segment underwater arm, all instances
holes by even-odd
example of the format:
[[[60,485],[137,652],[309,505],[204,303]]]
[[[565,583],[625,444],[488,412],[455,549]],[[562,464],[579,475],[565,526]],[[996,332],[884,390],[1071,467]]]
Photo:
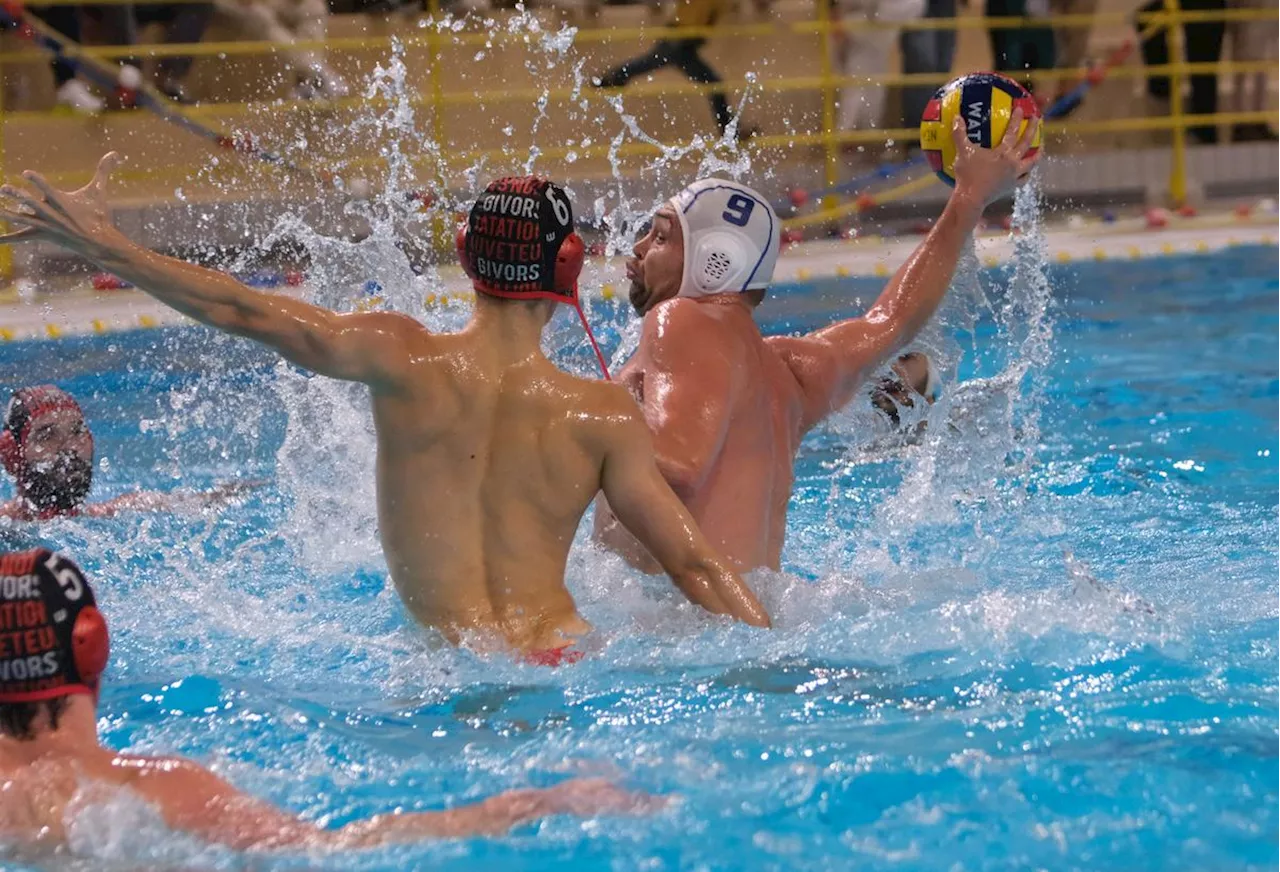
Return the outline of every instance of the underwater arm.
[[[294,848],[353,849],[434,838],[499,835],[521,823],[556,814],[589,816],[651,812],[665,804],[661,798],[625,790],[602,780],[574,779],[547,789],[514,790],[450,810],[372,816],[335,829],[326,829],[243,792],[210,771],[188,760],[147,760],[138,765],[141,770],[133,786],[144,797],[157,806],[169,827],[236,850],[276,850]]]
[[[617,518],[655,558],[680,590],[690,601],[712,613],[729,615],[753,626],[770,627],[770,620],[765,610],[749,587],[711,548],[687,509],[670,487],[653,459],[651,437],[643,421],[629,409],[620,419],[614,442],[606,456],[602,479],[602,490]]]
[[[55,242],[129,282],[178,311],[202,323],[268,345],[299,366],[333,377],[373,384],[394,382],[407,363],[406,341],[410,330],[422,330],[412,319],[388,313],[339,314],[290,297],[256,291],[225,274],[157,254],[130,241],[113,226],[104,194],[106,180],[117,159],[113,152],[102,159],[92,182],[75,192],[59,192],[37,173],[22,174],[34,191],[5,186],[0,192],[16,205],[0,209],[0,217],[25,228],[0,238],[0,243],[42,239]]]

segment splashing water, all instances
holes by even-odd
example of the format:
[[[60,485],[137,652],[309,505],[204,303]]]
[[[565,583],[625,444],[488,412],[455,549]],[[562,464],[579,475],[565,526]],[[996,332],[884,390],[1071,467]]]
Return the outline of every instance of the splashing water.
[[[1018,194],[1013,265],[990,273],[966,256],[943,311],[918,342],[948,376],[938,403],[909,411],[927,425],[916,445],[893,443],[861,398],[812,436],[801,451],[784,571],[753,578],[779,625],[769,634],[705,619],[658,580],[642,578],[580,536],[569,559],[568,585],[598,632],[592,658],[568,670],[542,670],[442,647],[408,621],[385,577],[374,512],[372,423],[365,389],[304,374],[244,342],[190,329],[84,341],[53,375],[83,397],[100,442],[99,489],[199,487],[228,477],[272,475],[274,485],[225,511],[55,522],[40,534],[84,559],[111,617],[115,650],[101,729],[111,746],[197,756],[246,789],[326,824],[398,808],[435,808],[571,774],[603,774],[685,799],[680,811],[649,820],[551,821],[503,840],[446,842],[340,858],[278,858],[262,866],[368,868],[588,865],[619,868],[777,868],[989,868],[997,857],[1018,868],[1137,868],[1162,853],[1208,869],[1273,864],[1275,705],[1275,379],[1251,361],[1274,359],[1274,267],[1242,255],[1215,270],[1240,280],[1232,307],[1205,275],[1148,279],[1112,265],[1069,300],[1070,275],[1050,272],[1034,183]],[[468,306],[424,307],[443,287],[440,270],[405,250],[405,236],[465,205],[442,195],[422,214],[405,197],[420,177],[445,178],[444,156],[415,118],[402,57],[395,53],[371,78],[362,134],[385,141],[386,180],[372,202],[341,205],[366,228],[357,242],[322,231],[301,211],[278,218],[257,248],[299,245],[309,263],[311,299],[344,311],[375,304],[411,314],[439,331],[460,327]],[[93,857],[236,868],[243,862],[177,838],[127,797],[93,804],[78,823],[76,849]],[[1196,383],[1167,382],[1170,331],[1113,290],[1145,281],[1206,312],[1193,340],[1211,351],[1225,334],[1262,349],[1243,360],[1212,350]],[[631,195],[618,158],[624,143],[650,141],[621,96],[612,100],[618,130],[583,127],[582,140],[611,144],[615,173],[588,209],[617,253],[659,201]],[[1145,374],[1141,355],[1123,359],[1163,406],[1153,412],[1106,373],[1097,307],[1165,355]],[[645,172],[678,189],[673,169],[701,153],[701,169],[751,181],[749,160],[704,143],[663,151]],[[596,301],[589,310],[616,367],[638,340],[637,324],[623,305]],[[584,81],[570,32],[541,30],[526,20],[516,26],[544,51],[541,69]],[[577,323],[558,315],[546,344],[555,361],[583,375],[591,371]],[[1161,460],[1173,451],[1206,456],[1204,481]],[[0,365],[22,374],[38,353],[16,344],[0,351]],[[474,191],[492,170],[480,160],[463,174]],[[781,297],[763,326],[777,331],[789,308]],[[538,153],[512,164],[536,171]],[[1201,436],[1208,417],[1224,436]],[[1224,582],[1206,597],[1204,579]]]

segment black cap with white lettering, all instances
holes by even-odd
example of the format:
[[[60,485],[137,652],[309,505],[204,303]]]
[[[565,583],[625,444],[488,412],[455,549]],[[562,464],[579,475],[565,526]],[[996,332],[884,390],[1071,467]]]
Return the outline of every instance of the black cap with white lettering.
[[[0,555],[0,704],[43,700],[80,693],[96,695],[100,678],[109,657],[109,638],[105,620],[97,609],[93,591],[76,564],[64,556],[43,548]]]
[[[538,176],[501,178],[491,183],[477,199],[470,212],[467,223],[458,231],[457,246],[462,266],[472,279],[476,290],[490,295],[514,299],[548,298],[570,303],[576,302],[577,282],[585,254],[581,239],[575,234],[571,202],[563,188]]]

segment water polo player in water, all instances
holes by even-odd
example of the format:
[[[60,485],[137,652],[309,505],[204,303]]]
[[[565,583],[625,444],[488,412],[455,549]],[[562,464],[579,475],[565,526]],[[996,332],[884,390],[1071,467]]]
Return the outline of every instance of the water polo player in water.
[[[563,582],[567,557],[579,520],[602,489],[622,522],[641,540],[690,601],[763,627],[769,620],[751,591],[715,554],[655,467],[649,431],[627,391],[613,384],[569,376],[550,363],[539,349],[545,327],[559,302],[577,306],[577,283],[584,253],[564,190],[536,177],[495,181],[477,200],[458,238],[458,252],[477,292],[473,318],[461,333],[435,334],[407,315],[388,312],[340,314],[285,296],[258,292],[222,273],[161,256],[132,243],[114,228],[103,192],[115,154],[105,156],[91,184],[73,193],[58,192],[34,172],[23,175],[38,192],[1,188],[17,204],[2,214],[25,229],[0,239],[55,241],[202,323],[264,343],[304,368],[336,378],[362,382],[371,388],[376,436],[379,529],[390,575],[411,613],[452,641],[481,647],[504,643],[536,662],[553,664],[581,655],[568,649],[588,630]]]
[[[92,480],[95,441],[77,401],[68,393],[52,385],[22,387],[13,393],[0,426],[0,463],[15,481],[16,498],[0,505],[0,516],[22,521],[40,521],[69,516],[105,517],[129,510],[164,510],[213,505],[233,498],[261,482],[228,483],[201,493],[131,492],[101,503],[86,503]]]
[[[752,315],[769,285],[779,250],[780,224],[768,202],[753,190],[737,183],[712,179],[697,181],[659,209],[627,266],[632,302],[644,319],[639,347],[619,376],[640,402],[652,431],[660,469],[712,543],[739,569],[779,568],[797,452],[804,434],[851,400],[865,379],[922,329],[942,301],[960,257],[987,204],[1010,191],[1038,156],[1029,153],[1039,122],[1028,124],[1020,139],[1021,110],[1014,110],[1004,139],[991,150],[970,144],[959,120],[954,128],[956,185],[938,221],[865,314],[802,336],[763,337]],[[606,503],[596,513],[597,536],[643,570],[653,571],[652,558],[617,524]],[[922,381],[903,368],[915,388]]]
[[[90,585],[73,561],[44,549],[0,555],[0,781],[4,786],[0,810],[0,841],[25,848],[57,849],[69,842],[69,832],[82,812],[124,791],[153,807],[168,828],[238,850],[305,849],[355,849],[430,838],[502,834],[519,823],[557,814],[589,815],[650,812],[663,804],[660,798],[626,791],[601,780],[570,780],[548,789],[513,790],[474,804],[443,811],[380,815],[328,830],[242,792],[200,764],[183,758],[121,754],[101,745],[97,732],[99,682],[108,660],[110,638]]]

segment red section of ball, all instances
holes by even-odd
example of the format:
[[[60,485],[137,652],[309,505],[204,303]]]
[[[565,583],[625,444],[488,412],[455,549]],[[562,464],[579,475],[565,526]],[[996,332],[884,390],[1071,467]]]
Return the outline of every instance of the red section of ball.
[[[129,287],[123,280],[109,273],[99,273],[92,276],[91,280],[92,286],[96,290],[117,290]]]

